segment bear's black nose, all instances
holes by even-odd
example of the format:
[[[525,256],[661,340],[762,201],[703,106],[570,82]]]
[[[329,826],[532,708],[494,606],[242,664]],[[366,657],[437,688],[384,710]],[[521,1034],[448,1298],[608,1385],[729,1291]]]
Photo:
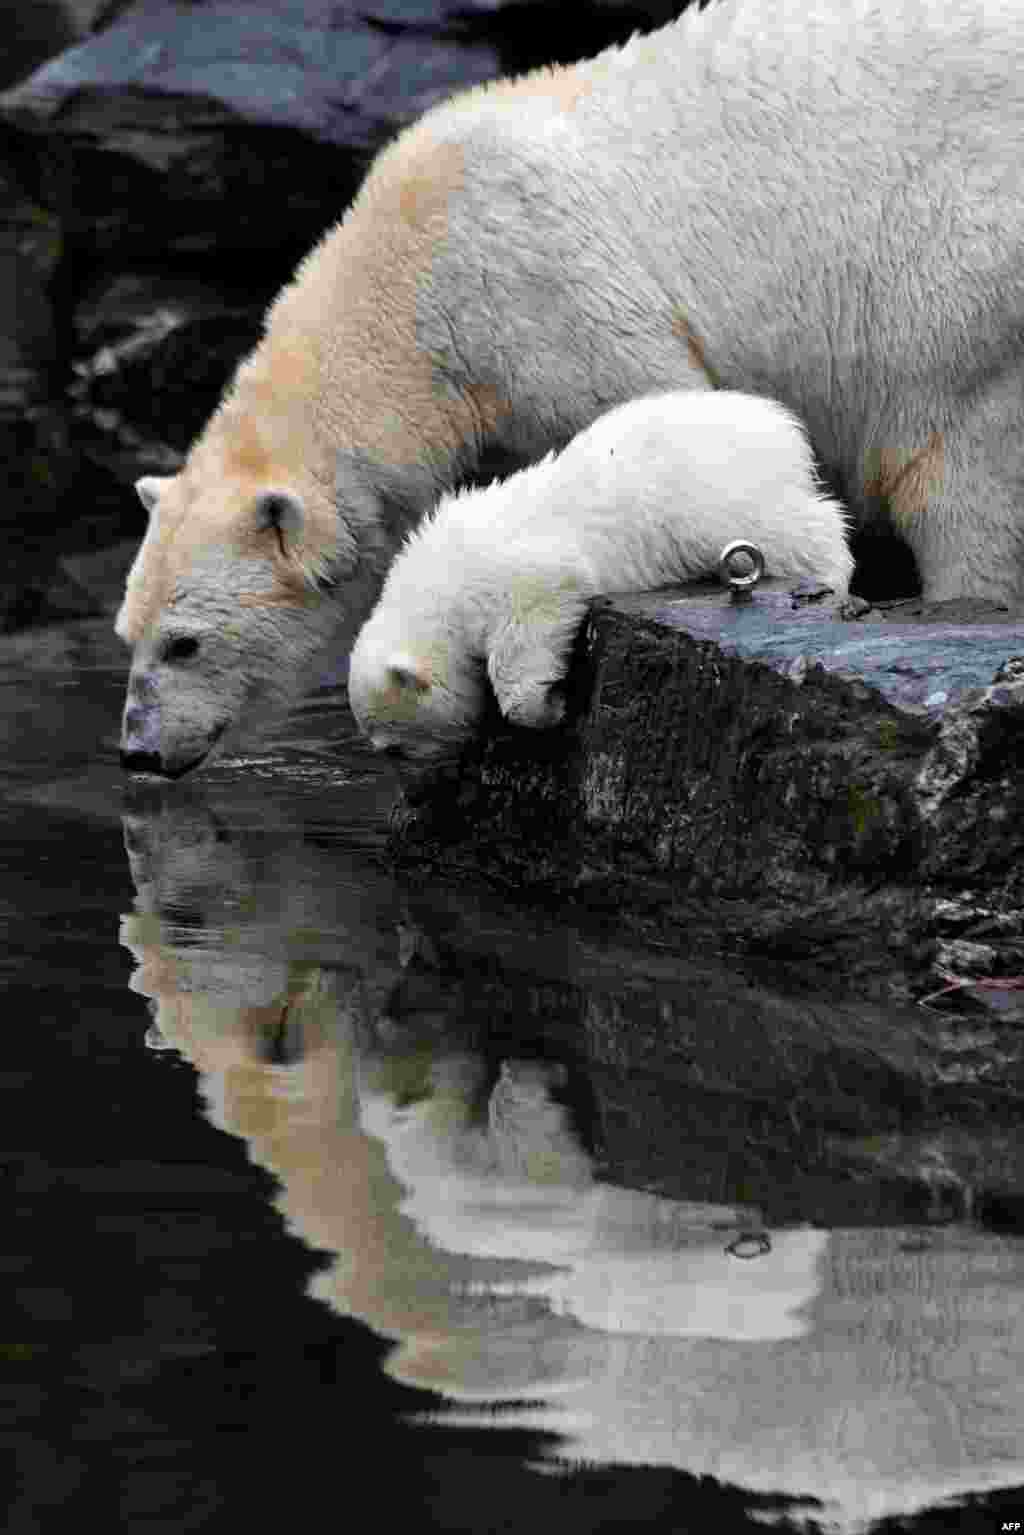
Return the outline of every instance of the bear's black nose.
[[[120,755],[121,766],[126,772],[134,774],[150,774],[164,777],[168,776],[159,753],[139,750],[121,750]]]

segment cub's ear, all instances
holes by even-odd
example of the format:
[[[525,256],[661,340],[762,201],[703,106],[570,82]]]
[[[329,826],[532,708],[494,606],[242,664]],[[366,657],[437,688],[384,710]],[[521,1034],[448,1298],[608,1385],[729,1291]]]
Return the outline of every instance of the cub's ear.
[[[171,477],[149,476],[144,476],[135,481],[134,488],[143,506],[152,519],[158,511],[160,498],[163,490],[170,482]]]
[[[426,660],[413,657],[406,653],[397,653],[388,660],[386,671],[389,684],[398,688],[419,693],[428,692],[431,686],[431,672],[429,664]]]

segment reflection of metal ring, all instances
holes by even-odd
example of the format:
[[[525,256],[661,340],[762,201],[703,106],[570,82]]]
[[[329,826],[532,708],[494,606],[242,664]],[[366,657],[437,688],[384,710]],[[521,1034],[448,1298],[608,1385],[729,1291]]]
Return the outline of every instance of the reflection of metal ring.
[[[745,540],[734,540],[721,551],[718,568],[719,577],[723,585],[727,586],[735,593],[749,593],[765,574],[765,558],[759,547]]]
[[[770,1238],[763,1232],[745,1232],[735,1238],[733,1242],[726,1246],[725,1251],[728,1255],[745,1260],[750,1260],[770,1253],[772,1249]]]

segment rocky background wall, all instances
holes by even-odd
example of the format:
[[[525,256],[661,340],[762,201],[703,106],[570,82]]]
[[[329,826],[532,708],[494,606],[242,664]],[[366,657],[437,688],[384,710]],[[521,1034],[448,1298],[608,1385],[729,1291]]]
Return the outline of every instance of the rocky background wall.
[[[265,306],[315,239],[342,214],[375,151],[411,118],[456,89],[548,62],[572,60],[671,19],[684,8],[680,0],[450,0],[0,0],[0,461],[5,482],[0,507],[6,556],[0,568],[0,632],[110,611],[145,521],[130,486],[141,473],[173,471],[214,405],[236,361],[256,343]]]

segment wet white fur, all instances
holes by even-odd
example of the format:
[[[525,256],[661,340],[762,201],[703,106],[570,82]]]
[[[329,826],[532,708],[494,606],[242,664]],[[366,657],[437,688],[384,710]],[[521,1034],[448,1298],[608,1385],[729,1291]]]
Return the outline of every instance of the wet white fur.
[[[769,576],[819,580],[845,595],[852,567],[841,506],[820,491],[806,434],[793,415],[774,401],[730,392],[672,393],[640,398],[605,414],[556,455],[489,487],[446,497],[412,534],[392,565],[376,609],[358,636],[350,661],[349,695],[357,721],[377,748],[399,747],[416,756],[446,751],[474,726],[483,705],[485,668],[503,713],[514,722],[539,727],[559,719],[562,705],[549,691],[566,673],[570,646],[588,602],[596,594],[645,590],[714,572],[724,545],[741,537],[761,547]]]

